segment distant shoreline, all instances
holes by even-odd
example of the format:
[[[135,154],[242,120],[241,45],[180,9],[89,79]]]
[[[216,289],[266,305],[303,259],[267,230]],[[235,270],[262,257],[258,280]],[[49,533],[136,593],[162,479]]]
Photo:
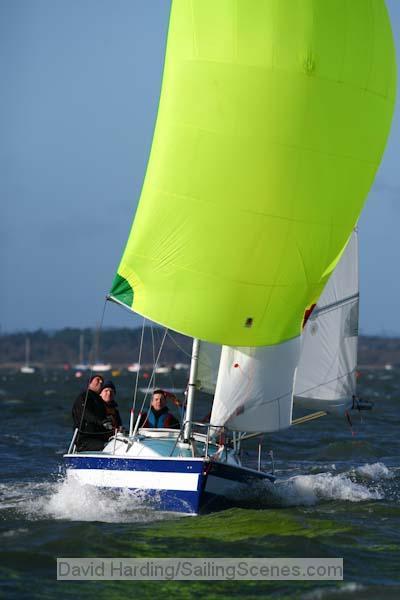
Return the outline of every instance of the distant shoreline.
[[[65,328],[60,330],[49,332],[44,331],[4,334],[0,336],[0,369],[18,369],[26,363],[26,346],[29,339],[29,364],[39,369],[53,368],[58,369],[68,369],[74,365],[101,362],[110,363],[113,369],[123,369],[138,360],[141,334],[141,328],[106,328],[99,334],[90,329]],[[385,337],[361,335],[359,339],[359,369],[364,370],[400,366],[400,337]],[[165,339],[161,359],[162,364],[171,365],[190,362],[191,338],[171,332]],[[145,327],[142,362],[149,365],[154,363],[155,350],[159,348],[163,330],[158,327]]]

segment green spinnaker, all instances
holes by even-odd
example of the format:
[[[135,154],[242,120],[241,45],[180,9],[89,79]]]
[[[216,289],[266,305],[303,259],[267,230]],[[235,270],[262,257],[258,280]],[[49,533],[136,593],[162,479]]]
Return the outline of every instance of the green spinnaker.
[[[395,53],[389,19],[383,0],[175,0],[172,4],[160,104],[147,171],[136,216],[110,295],[151,320],[188,335],[220,344],[247,346],[276,344],[299,335],[305,309],[318,298],[358,218],[382,156],[391,123],[395,97]]]

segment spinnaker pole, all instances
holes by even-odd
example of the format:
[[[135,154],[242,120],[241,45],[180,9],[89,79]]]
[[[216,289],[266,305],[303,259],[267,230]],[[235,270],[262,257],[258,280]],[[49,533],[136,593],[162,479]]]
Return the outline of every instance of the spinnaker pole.
[[[187,404],[185,417],[184,434],[184,439],[189,441],[191,434],[192,423],[193,417],[194,401],[196,386],[197,375],[198,365],[198,361],[200,346],[200,340],[194,337],[193,341],[191,362],[189,378],[187,398]]]

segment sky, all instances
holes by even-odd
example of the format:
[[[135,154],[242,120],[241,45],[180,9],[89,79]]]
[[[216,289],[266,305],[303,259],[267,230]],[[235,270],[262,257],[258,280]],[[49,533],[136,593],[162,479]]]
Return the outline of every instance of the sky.
[[[64,327],[94,327],[101,320],[105,296],[109,290],[125,244],[140,193],[150,149],[159,98],[169,13],[169,0],[0,0],[0,64],[1,72],[0,115],[1,125],[0,148],[0,270],[2,281],[0,300],[0,332],[52,330]],[[360,245],[360,331],[365,334],[400,336],[400,242],[399,229],[400,207],[400,97],[399,93],[394,119],[385,154],[359,223]],[[137,326],[140,320],[112,303],[107,303],[103,326]],[[387,0],[396,45],[398,72],[400,63],[400,0]]]

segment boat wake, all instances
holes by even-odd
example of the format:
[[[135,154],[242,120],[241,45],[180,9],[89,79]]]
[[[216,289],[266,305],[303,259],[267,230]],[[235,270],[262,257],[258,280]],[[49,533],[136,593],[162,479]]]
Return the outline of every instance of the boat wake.
[[[310,506],[332,501],[352,502],[353,503],[384,500],[396,502],[400,502],[400,470],[390,469],[381,462],[351,468],[346,471],[338,473],[334,464],[330,466],[330,471],[289,476],[278,476],[276,482],[261,481],[250,488],[244,493],[239,490],[235,497],[236,503],[242,507],[266,509],[281,507]]]
[[[283,506],[314,505],[324,501],[339,501],[356,502],[380,500],[394,498],[389,485],[385,487],[384,482],[395,478],[395,473],[383,464],[383,463],[368,464],[354,468],[347,472],[339,473],[324,472],[316,474],[298,475],[282,480],[278,480],[273,487],[273,495],[278,504]]]
[[[35,483],[22,483],[11,488],[5,485],[0,486],[0,493],[2,510],[15,510],[29,520],[37,520],[50,519],[76,521],[93,521],[113,523],[144,522],[151,522],[173,518],[177,515],[153,510],[145,492],[108,491],[82,484],[73,477],[64,477],[55,482]]]

